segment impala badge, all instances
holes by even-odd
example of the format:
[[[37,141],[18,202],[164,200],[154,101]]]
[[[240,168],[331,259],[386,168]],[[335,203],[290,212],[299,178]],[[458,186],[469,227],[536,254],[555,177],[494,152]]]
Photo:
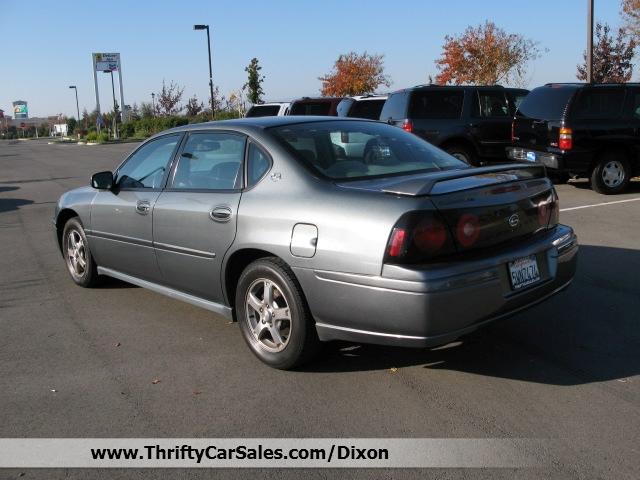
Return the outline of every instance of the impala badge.
[[[519,225],[520,221],[519,215],[517,213],[513,213],[508,219],[508,225],[509,223],[510,227],[515,228]]]

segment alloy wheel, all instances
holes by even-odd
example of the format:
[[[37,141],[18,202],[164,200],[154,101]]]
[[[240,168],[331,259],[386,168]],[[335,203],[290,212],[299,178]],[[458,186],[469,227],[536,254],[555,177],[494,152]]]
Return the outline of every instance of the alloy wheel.
[[[266,351],[276,353],[285,349],[291,337],[292,322],[289,304],[281,288],[270,279],[260,278],[251,283],[248,289],[245,300],[246,319],[249,329],[258,345]]]
[[[602,169],[602,179],[605,185],[610,188],[615,188],[622,184],[625,179],[625,173],[623,165],[618,161],[613,160],[606,163]]]
[[[66,247],[67,245],[67,264],[71,274],[76,277],[82,277],[85,273],[87,269],[87,263],[86,250],[83,238],[77,230],[73,229],[68,232]]]

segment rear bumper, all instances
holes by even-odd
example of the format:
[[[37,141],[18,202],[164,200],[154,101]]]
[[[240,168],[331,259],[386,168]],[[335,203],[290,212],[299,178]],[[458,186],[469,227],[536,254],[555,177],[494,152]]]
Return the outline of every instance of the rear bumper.
[[[305,292],[321,341],[346,340],[367,343],[415,347],[427,347],[449,342],[490,322],[513,314],[538,303],[566,288],[571,282],[575,273],[578,247],[577,238],[570,227],[559,226],[545,236],[501,251],[489,257],[418,269],[408,269],[397,266],[385,266],[382,276],[369,276],[303,269],[294,270]],[[512,291],[509,281],[507,262],[527,255],[536,255],[542,281],[522,291]]]
[[[588,152],[572,151],[567,151],[554,148],[550,148],[546,151],[538,150],[520,146],[511,146],[506,148],[506,156],[511,160],[530,164],[535,163],[543,165],[552,171],[580,175],[585,175],[589,173],[589,168],[591,164],[592,154]],[[535,154],[535,160],[532,160],[526,156],[529,152]]]

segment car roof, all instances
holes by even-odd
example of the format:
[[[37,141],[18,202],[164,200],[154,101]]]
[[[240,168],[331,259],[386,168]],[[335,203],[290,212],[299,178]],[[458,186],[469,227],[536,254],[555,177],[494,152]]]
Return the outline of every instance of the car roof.
[[[289,102],[264,102],[266,103],[252,104],[251,107],[271,106],[277,106],[288,105],[291,103]]]
[[[640,86],[640,83],[591,83],[571,82],[563,83],[560,82],[556,83],[547,83],[541,87],[562,88],[572,88],[574,89],[586,87],[599,88],[605,88],[622,87],[629,86],[636,87]]]
[[[373,94],[369,95],[365,95],[348,97],[345,98],[350,98],[357,101],[379,100],[385,99],[388,98],[388,94]]]
[[[328,102],[326,103],[341,101],[341,100],[346,97],[302,97],[291,101],[293,102],[290,103],[294,103],[315,102],[313,103],[320,102]]]
[[[212,129],[219,129],[239,127],[243,129],[247,128],[260,129],[296,124],[325,122],[330,121],[349,121],[378,122],[374,120],[344,117],[324,116],[314,116],[295,115],[291,116],[277,116],[255,117],[226,120],[213,121],[186,125],[167,130],[160,133],[173,132],[177,132],[193,130]]]

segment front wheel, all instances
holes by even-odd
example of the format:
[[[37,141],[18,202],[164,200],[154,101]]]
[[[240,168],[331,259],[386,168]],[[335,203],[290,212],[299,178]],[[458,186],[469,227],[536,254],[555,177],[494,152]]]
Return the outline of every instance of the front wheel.
[[[90,250],[89,245],[82,224],[78,218],[75,217],[68,220],[64,228],[62,240],[63,254],[69,272],[74,282],[83,287],[93,287],[98,281],[97,267]]]
[[[631,171],[629,162],[625,157],[618,153],[611,153],[603,156],[601,160],[596,165],[591,174],[591,185],[593,190],[599,193],[608,195],[620,193],[626,189],[631,177]]]
[[[300,365],[309,360],[318,351],[319,343],[314,323],[307,306],[300,286],[288,266],[278,258],[271,257],[258,260],[252,263],[244,270],[237,285],[235,304],[237,318],[244,338],[254,354],[263,362],[277,369],[290,369]]]

